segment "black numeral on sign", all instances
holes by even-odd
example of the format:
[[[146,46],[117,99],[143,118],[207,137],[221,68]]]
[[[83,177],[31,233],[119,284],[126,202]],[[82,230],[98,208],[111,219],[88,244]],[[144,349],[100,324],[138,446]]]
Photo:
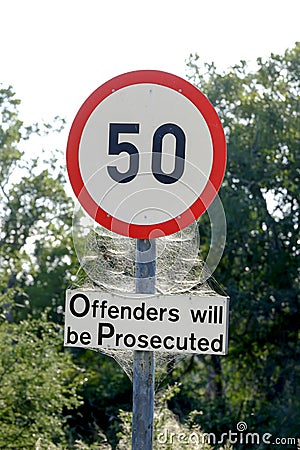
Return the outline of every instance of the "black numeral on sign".
[[[177,182],[183,174],[185,166],[185,160],[186,138],[184,131],[176,124],[169,123],[164,124],[157,128],[153,135],[152,148],[152,172],[154,177],[160,182],[164,184],[171,184]],[[138,173],[139,167],[139,151],[135,145],[127,141],[119,142],[119,134],[139,134],[139,124],[113,123],[109,123],[109,138],[108,155],[118,155],[122,152],[128,153],[129,157],[129,169],[125,172],[120,172],[116,166],[108,166],[107,169],[110,176],[113,180],[119,183],[127,183],[133,180]],[[170,173],[165,173],[162,168],[163,148],[163,139],[169,134],[173,135],[175,139],[175,159],[174,170]]]
[[[139,133],[139,124],[111,123],[109,131],[109,146],[108,151],[109,155],[118,155],[122,152],[126,152],[129,154],[130,158],[129,168],[127,172],[121,172],[114,166],[108,166],[107,169],[110,176],[113,180],[119,183],[125,183],[129,182],[134,179],[138,172],[139,164],[139,155],[138,150],[132,143],[128,142],[119,142],[119,134],[128,133],[135,133],[135,134]]]
[[[185,145],[186,141],[184,132],[180,127],[174,124],[164,124],[159,127],[155,132],[153,138],[153,144],[152,149],[153,153],[152,158],[152,172],[155,178],[160,182],[166,184],[171,184],[177,182],[181,177],[183,175],[185,163]],[[169,174],[167,174],[162,171],[162,161],[163,139],[167,134],[171,134],[175,137],[176,141],[175,152],[175,166],[173,172]]]

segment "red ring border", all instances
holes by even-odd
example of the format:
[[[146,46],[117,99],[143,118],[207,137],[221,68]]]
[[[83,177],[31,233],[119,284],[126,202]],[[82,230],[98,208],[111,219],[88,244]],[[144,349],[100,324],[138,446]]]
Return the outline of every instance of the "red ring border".
[[[152,70],[139,70],[119,75],[106,82],[95,90],[85,101],[80,108],[73,122],[69,133],[66,156],[67,162],[67,169],[71,185],[75,194],[83,208],[97,223],[118,234],[129,237],[142,239],[155,238],[175,233],[189,225],[203,214],[215,198],[223,180],[226,164],[226,142],[221,122],[214,108],[204,94],[192,84],[182,78],[167,72]],[[212,167],[208,182],[198,198],[186,211],[179,216],[162,223],[149,225],[143,225],[127,223],[107,214],[92,198],[84,185],[79,166],[79,149],[82,134],[87,121],[94,110],[101,102],[116,91],[135,84],[155,84],[170,88],[183,95],[194,104],[206,121],[212,139],[213,151],[213,160]]]

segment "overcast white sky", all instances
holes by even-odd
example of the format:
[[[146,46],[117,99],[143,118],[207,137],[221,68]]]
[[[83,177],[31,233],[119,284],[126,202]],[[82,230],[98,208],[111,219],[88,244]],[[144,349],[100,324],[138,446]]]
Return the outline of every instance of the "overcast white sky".
[[[225,68],[243,59],[254,62],[257,56],[267,57],[272,52],[281,53],[299,39],[300,0],[184,0],[83,0],[0,0],[0,40],[1,44],[0,63],[0,80],[4,85],[11,84],[22,102],[21,115],[26,124],[37,121],[48,120],[57,115],[67,119],[66,135],[77,111],[87,96],[108,79],[130,70],[147,69],[164,70],[185,77],[185,61],[191,53],[197,52],[204,61],[214,61],[218,67]]]

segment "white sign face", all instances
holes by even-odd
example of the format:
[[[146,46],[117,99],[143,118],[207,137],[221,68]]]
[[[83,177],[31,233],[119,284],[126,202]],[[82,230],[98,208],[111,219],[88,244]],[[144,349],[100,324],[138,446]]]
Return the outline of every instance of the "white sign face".
[[[208,126],[197,108],[181,94],[167,87],[150,84],[140,84],[124,88],[111,95],[96,107],[86,124],[80,144],[79,153],[80,169],[85,187],[96,204],[100,204],[107,213],[118,220],[135,225],[150,225],[162,223],[181,215],[196,201],[206,186],[211,171],[213,156],[212,142]],[[155,155],[157,162],[157,168],[153,169]]]
[[[137,294],[133,297],[123,297],[94,290],[67,290],[66,295],[65,322],[65,331],[64,346],[70,346],[88,348],[119,349],[184,353],[213,354],[223,355],[227,353],[229,299],[221,296],[187,296],[183,295],[153,296]]]
[[[138,238],[154,238],[174,233],[187,226],[198,218],[208,207],[216,195],[224,175],[226,160],[226,144],[221,123],[214,109],[205,96],[195,87],[186,81],[174,75],[156,71],[138,71],[121,75],[100,86],[83,104],[74,121],[70,131],[67,149],[67,164],[70,181],[80,203],[94,220],[110,230],[123,235]]]

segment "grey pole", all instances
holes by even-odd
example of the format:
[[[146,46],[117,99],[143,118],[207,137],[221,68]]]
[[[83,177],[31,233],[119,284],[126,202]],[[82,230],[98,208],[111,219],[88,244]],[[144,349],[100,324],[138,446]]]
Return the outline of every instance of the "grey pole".
[[[132,428],[132,450],[152,450],[153,434],[154,396],[154,354],[150,351],[135,351],[133,363],[133,405]],[[147,294],[151,294],[155,293],[156,255],[156,251],[155,240],[141,239],[137,239],[136,254],[136,293]]]

